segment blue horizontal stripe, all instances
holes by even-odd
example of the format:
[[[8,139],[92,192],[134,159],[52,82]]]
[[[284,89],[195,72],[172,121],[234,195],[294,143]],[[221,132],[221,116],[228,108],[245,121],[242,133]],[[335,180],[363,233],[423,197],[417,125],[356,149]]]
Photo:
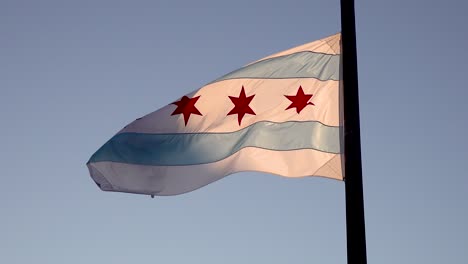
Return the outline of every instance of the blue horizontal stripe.
[[[292,121],[282,123],[264,122],[257,123],[238,131],[227,133],[200,133],[178,134],[159,134],[125,133],[117,134],[112,138],[93,155],[88,163],[107,161],[145,165],[165,166],[188,165],[202,164],[214,162],[224,159],[246,147],[256,147],[271,150],[282,151],[304,149],[313,149],[330,153],[341,153],[340,140],[340,127],[330,127],[315,121],[301,122]]]
[[[330,80],[340,80],[340,55],[334,55],[305,51],[263,60],[246,66],[225,75],[212,82],[213,83],[224,80],[245,78],[262,79],[274,79],[297,78],[315,78],[323,81]]]

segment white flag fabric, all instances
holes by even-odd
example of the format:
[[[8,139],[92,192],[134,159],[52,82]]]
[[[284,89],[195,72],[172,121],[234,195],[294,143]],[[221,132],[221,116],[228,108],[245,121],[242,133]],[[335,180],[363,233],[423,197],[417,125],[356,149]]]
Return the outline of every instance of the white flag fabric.
[[[177,195],[197,189],[233,173],[244,171],[258,171],[289,177],[319,176],[343,180],[343,125],[341,80],[341,34],[335,35],[278,53],[249,64],[217,79],[197,90],[184,96],[162,108],[130,123],[107,142],[92,156],[87,164],[91,176],[101,190],[156,195]]]

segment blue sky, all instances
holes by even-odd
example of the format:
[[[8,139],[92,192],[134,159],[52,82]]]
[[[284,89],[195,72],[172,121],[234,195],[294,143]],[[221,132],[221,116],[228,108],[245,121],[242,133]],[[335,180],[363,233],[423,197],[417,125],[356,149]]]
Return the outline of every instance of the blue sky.
[[[320,178],[290,179],[259,173],[235,174],[196,191],[184,195],[151,199],[146,196],[101,192],[90,179],[85,163],[93,152],[126,124],[247,63],[279,51],[336,33],[340,30],[339,1],[240,1],[225,3],[213,1],[1,1],[0,6],[0,108],[2,147],[0,154],[1,179],[0,206],[0,263],[137,263],[346,263],[344,186],[342,182]],[[466,263],[468,259],[468,181],[465,167],[468,156],[468,132],[465,76],[468,69],[466,4],[461,1],[388,1],[377,0],[356,2],[362,143],[368,263]]]

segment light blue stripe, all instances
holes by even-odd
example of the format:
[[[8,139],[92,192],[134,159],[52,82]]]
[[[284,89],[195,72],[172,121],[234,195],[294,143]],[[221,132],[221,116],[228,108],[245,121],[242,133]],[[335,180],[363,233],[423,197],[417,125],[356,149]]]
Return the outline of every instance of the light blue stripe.
[[[306,78],[315,78],[323,81],[330,80],[340,80],[340,55],[334,55],[306,51],[264,60],[254,63],[234,71],[223,76],[210,83],[214,83],[224,80],[245,78],[264,79]]]
[[[330,153],[341,153],[340,140],[340,127],[330,127],[314,121],[304,122],[297,122],[293,121],[281,123],[265,122],[256,123],[239,131],[227,133],[201,133],[179,134],[159,134],[125,133],[118,134],[111,139],[94,154],[88,163],[107,161],[145,165],[166,166],[203,164],[214,162],[224,159],[246,147],[256,147],[271,150],[282,151],[304,149],[313,149]]]

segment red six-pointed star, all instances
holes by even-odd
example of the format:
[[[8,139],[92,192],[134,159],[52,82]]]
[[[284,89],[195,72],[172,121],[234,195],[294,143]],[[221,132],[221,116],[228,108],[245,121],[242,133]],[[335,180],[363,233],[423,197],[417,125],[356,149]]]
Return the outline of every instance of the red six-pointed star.
[[[311,102],[307,102],[312,98],[313,94],[305,94],[301,86],[300,86],[295,97],[294,95],[288,96],[290,95],[286,95],[284,96],[292,102],[285,110],[287,110],[295,107],[298,114],[308,105],[316,105]]]
[[[243,85],[239,96],[239,97],[228,96],[234,105],[234,108],[226,115],[228,115],[238,114],[238,122],[240,126],[241,124],[242,118],[243,118],[245,114],[247,114],[256,115],[254,111],[251,109],[249,105],[255,95],[250,95],[252,96],[247,97],[245,93],[245,92]]]
[[[202,116],[202,115],[199,110],[195,107],[195,103],[197,102],[200,97],[200,96],[189,98],[187,96],[183,96],[180,100],[173,103],[171,103],[177,106],[177,107],[173,113],[170,115],[174,115],[183,114],[185,123],[186,126],[187,124],[191,114],[194,114]]]

